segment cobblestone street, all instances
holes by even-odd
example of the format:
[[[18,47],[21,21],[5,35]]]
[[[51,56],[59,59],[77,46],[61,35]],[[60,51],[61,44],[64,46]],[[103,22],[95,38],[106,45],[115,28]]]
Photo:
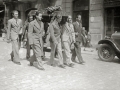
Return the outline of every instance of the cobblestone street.
[[[120,79],[119,81],[120,75],[120,66],[119,59],[115,58],[114,62],[106,62],[100,61],[95,50],[93,52],[87,51],[83,51],[82,49],[82,54],[83,58],[85,61],[86,62],[85,65],[77,64],[75,64],[74,68],[66,67],[66,69],[64,69],[57,67],[52,67],[46,64],[44,65],[45,69],[45,71],[41,71],[37,69],[34,67],[29,66],[29,62],[25,59],[25,55],[26,51],[25,49],[21,49],[20,52],[21,61],[22,65],[19,65],[21,66],[15,64],[10,60],[11,44],[8,44],[5,42],[0,41],[0,90],[119,90],[120,88]],[[49,60],[50,53],[46,53],[46,62]]]

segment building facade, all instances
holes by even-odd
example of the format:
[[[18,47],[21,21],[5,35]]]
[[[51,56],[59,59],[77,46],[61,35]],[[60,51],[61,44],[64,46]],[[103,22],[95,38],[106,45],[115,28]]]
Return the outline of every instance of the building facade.
[[[50,6],[61,5],[62,5],[62,0],[0,0],[0,38],[2,35],[2,30],[1,30],[2,28],[7,26],[7,22],[9,18],[10,19],[12,16],[11,12],[13,11],[11,10],[15,10],[15,9],[19,11],[19,18],[21,18],[23,22],[23,25],[27,17],[28,12],[26,12],[30,9],[38,8],[36,9],[41,10],[42,10]]]
[[[89,30],[91,34],[91,41],[93,45],[96,45],[97,44],[99,40],[103,39],[105,35],[104,24],[104,12],[103,1],[105,0],[90,0],[89,7]]]
[[[97,42],[101,39],[102,39],[106,36],[110,36],[108,37],[112,36],[110,35],[116,32],[120,32],[120,24],[119,26],[120,20],[120,0],[90,0],[89,9],[90,7],[89,12],[89,31],[91,32],[92,38],[92,44],[97,44]]]
[[[120,32],[120,24],[119,26],[120,20],[120,0],[0,0],[0,30],[2,27],[1,23],[2,24],[3,21],[6,26],[7,24],[7,20],[11,18],[11,12],[14,8],[15,9],[19,10],[20,14],[20,17],[23,21],[23,23],[26,19],[27,14],[26,11],[27,10],[31,8],[36,8],[40,10],[43,9],[47,8],[49,6],[61,5],[63,10],[64,13],[65,11],[65,15],[72,15],[73,17],[73,21],[75,21],[76,15],[81,14],[82,18],[82,23],[84,28],[91,33],[91,42],[94,46],[95,45],[97,44],[99,40],[103,39],[106,35],[109,36],[116,31]]]

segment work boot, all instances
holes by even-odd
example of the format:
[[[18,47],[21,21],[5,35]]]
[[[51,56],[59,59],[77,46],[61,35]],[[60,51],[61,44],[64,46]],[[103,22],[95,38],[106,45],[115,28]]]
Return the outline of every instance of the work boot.
[[[40,70],[45,70],[42,65],[39,65],[38,62],[33,62],[33,66]]]
[[[13,61],[15,64],[20,65],[22,64],[19,62]]]
[[[66,67],[63,65],[59,65],[59,67],[64,68]]]

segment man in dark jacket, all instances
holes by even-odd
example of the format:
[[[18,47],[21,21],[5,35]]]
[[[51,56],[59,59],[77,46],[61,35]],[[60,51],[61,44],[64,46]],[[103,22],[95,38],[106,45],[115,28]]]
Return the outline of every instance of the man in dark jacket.
[[[72,60],[75,61],[76,56],[77,56],[80,64],[84,63],[83,59],[81,55],[81,49],[80,45],[82,41],[81,30],[82,32],[82,26],[81,15],[77,15],[76,22],[73,23],[75,35],[75,40],[76,42],[74,44],[75,47],[73,51],[72,49]]]

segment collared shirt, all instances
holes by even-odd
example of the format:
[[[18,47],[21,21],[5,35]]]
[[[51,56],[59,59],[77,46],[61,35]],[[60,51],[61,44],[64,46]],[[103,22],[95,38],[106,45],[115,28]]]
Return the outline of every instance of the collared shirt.
[[[65,23],[68,25],[69,29],[70,32],[74,32],[74,28],[72,23],[67,23],[69,22]]]
[[[22,31],[21,27],[22,28],[23,27],[22,24],[22,20],[21,19],[17,19],[13,18],[9,20],[8,19],[8,24],[7,37],[8,39],[12,38],[13,39],[17,39],[19,33],[20,35]]]

